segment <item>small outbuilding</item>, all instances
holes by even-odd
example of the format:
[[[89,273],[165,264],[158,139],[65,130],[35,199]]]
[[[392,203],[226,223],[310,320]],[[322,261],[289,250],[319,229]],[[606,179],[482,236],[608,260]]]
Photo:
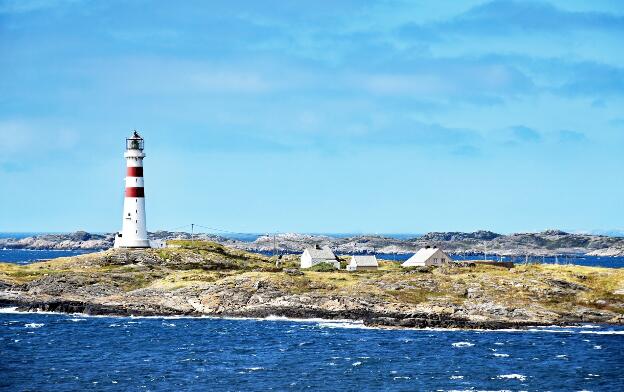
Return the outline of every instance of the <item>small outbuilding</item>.
[[[379,266],[378,267],[378,262],[375,255],[353,255],[350,262],[346,268],[348,271],[371,270],[377,270]]]
[[[427,247],[421,249],[401,265],[403,267],[428,266],[438,266],[453,261],[450,257],[440,249],[436,247],[431,247],[427,246]]]
[[[336,269],[340,269],[340,263],[335,255],[332,251],[328,246],[324,246],[315,245],[315,246],[306,248],[301,256],[301,268],[309,268],[315,265],[322,263],[327,263],[333,265]]]

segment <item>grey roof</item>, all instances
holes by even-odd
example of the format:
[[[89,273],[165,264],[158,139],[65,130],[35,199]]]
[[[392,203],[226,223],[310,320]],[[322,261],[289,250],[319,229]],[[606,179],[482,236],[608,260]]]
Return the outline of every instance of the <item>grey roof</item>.
[[[324,246],[320,248],[320,249],[316,247],[308,247],[305,249],[309,252],[312,259],[328,259],[335,260],[336,258],[335,254],[332,251],[328,246]]]
[[[364,267],[377,267],[378,263],[375,255],[354,255],[356,256],[352,256],[350,264],[355,266]]]

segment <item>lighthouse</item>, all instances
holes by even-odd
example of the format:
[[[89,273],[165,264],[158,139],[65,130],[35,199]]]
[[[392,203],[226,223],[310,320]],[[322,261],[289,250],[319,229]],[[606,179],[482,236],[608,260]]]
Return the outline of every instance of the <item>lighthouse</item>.
[[[147,237],[145,203],[143,169],[144,147],[144,140],[135,130],[130,138],[126,138],[126,149],[124,155],[126,162],[125,193],[122,224],[122,231],[116,234],[114,248],[150,248],[150,243]]]

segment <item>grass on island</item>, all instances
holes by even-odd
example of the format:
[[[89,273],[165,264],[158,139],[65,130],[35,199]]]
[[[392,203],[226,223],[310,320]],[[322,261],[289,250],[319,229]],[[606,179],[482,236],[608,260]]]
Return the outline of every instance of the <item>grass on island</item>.
[[[511,269],[487,265],[477,265],[473,267],[403,268],[394,261],[380,260],[380,269],[373,271],[356,271],[334,270],[332,265],[318,265],[297,275],[285,273],[283,269],[298,269],[300,258],[296,255],[282,256],[280,267],[276,267],[277,258],[230,248],[211,241],[168,241],[170,248],[136,251],[124,251],[114,250],[23,265],[0,263],[0,284],[23,285],[47,277],[64,276],[102,284],[111,284],[126,291],[147,288],[173,290],[219,284],[254,290],[255,282],[262,281],[287,294],[329,294],[370,298],[375,297],[391,302],[415,304],[445,302],[460,304],[467,300],[483,298],[513,307],[536,303],[556,311],[564,311],[572,305],[580,305],[598,308],[607,308],[618,313],[624,313],[624,295],[614,293],[624,288],[624,270],[570,265],[519,265]],[[347,258],[341,258],[341,264],[346,264]]]

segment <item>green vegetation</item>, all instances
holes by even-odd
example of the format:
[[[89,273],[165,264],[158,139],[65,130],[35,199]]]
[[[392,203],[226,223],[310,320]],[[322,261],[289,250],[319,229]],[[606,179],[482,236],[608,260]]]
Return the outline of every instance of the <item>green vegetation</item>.
[[[333,272],[337,271],[335,266],[329,263],[323,263],[325,262],[314,265],[306,270],[309,270],[307,271],[320,272]]]

